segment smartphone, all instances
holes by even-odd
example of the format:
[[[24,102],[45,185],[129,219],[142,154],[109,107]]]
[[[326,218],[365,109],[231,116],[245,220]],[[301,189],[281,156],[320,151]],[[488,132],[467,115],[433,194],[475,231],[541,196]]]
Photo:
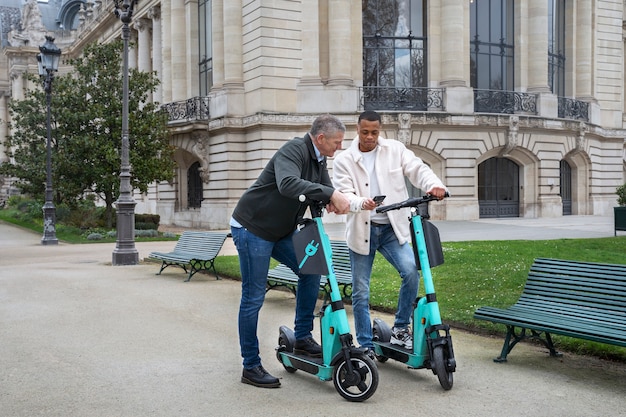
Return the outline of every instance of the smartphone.
[[[374,196],[373,199],[377,206],[381,205],[386,196],[387,195],[377,195],[379,196]]]

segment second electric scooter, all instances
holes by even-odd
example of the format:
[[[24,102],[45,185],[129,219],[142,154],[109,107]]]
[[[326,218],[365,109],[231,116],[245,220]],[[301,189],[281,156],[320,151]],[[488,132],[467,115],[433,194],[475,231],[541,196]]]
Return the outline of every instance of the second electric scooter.
[[[330,301],[322,306],[320,313],[320,322],[322,358],[294,354],[295,336],[293,330],[285,326],[280,326],[276,357],[290,374],[299,370],[315,375],[322,381],[333,380],[335,388],[342,397],[352,402],[361,402],[371,397],[377,389],[379,376],[375,362],[361,349],[354,346],[347,315],[336,280],[332,262],[332,252],[329,238],[324,229],[321,217],[325,203],[314,201],[309,203],[310,209],[313,219],[303,219],[299,226],[300,231],[294,234],[294,245],[302,273],[326,275],[330,290]],[[300,200],[304,203],[305,199],[302,195]]]
[[[417,266],[422,273],[425,295],[417,298],[413,314],[413,348],[409,349],[390,343],[391,335],[391,328],[379,318],[373,320],[373,333],[376,358],[381,362],[385,362],[390,358],[406,364],[413,369],[430,369],[437,376],[441,386],[446,390],[451,390],[453,383],[453,373],[456,367],[449,326],[442,323],[431,272],[431,268],[443,263],[443,254],[437,228],[427,220],[428,215],[421,215],[418,209],[422,204],[427,208],[429,201],[438,200],[435,196],[426,195],[422,197],[408,199],[399,203],[378,207],[375,211],[382,213],[407,207],[411,208],[410,224],[414,254]]]

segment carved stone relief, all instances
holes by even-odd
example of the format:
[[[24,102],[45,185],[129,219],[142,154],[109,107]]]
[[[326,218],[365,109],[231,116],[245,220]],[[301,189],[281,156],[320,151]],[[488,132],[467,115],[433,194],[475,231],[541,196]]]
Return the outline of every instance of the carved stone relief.
[[[500,153],[500,157],[504,157],[509,155],[518,145],[518,140],[519,118],[516,116],[511,116],[509,119],[509,127],[506,140],[506,143],[503,150]]]
[[[200,166],[199,171],[200,176],[203,182],[208,184],[210,179],[209,158],[209,138],[207,132],[199,132],[197,131],[192,133],[192,138],[193,144],[191,148],[192,153],[199,159]]]
[[[398,128],[397,139],[406,146],[410,145],[411,137],[411,115],[408,113],[400,113],[398,116]]]

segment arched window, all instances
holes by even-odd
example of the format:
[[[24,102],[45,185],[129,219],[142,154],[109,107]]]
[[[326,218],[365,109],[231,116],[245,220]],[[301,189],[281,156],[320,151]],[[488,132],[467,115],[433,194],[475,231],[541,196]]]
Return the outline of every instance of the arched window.
[[[570,164],[565,160],[560,160],[560,176],[559,193],[562,199],[562,208],[563,206],[562,215],[572,215],[572,170]]]
[[[511,160],[504,158],[491,158],[481,163],[478,167],[478,183],[479,217],[484,218],[509,217],[519,217],[519,166]]]
[[[189,167],[187,176],[188,204],[188,208],[200,208],[203,200],[203,183],[199,172],[200,166],[200,162],[196,162]]]
[[[61,7],[57,16],[57,21],[61,29],[68,30],[73,30],[77,29],[79,24],[78,13],[82,5],[86,1],[82,0],[70,0],[61,6]]]

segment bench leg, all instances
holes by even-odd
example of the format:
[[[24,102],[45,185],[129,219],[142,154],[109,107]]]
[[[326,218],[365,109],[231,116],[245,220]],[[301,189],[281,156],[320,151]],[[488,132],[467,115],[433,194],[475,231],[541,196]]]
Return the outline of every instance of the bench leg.
[[[188,272],[186,266],[182,264],[174,263],[170,263],[166,261],[163,261],[161,266],[160,271],[155,275],[160,275],[163,270],[169,266],[178,266],[184,269],[185,273],[187,273]]]
[[[266,286],[266,293],[273,289],[275,289],[279,287],[284,287],[288,289],[295,297],[296,295],[297,289],[297,285],[291,285],[284,283],[276,283],[278,282],[268,280]]]
[[[532,339],[540,341],[550,352],[550,356],[555,357],[559,357],[563,354],[557,351],[554,345],[550,334],[546,332],[538,331],[530,329],[521,328],[519,334],[516,334],[515,330],[515,326],[507,325],[507,332],[502,350],[500,356],[494,359],[494,362],[500,363],[507,362],[507,356],[518,342],[527,339]],[[530,330],[530,334],[526,333]]]
[[[191,269],[190,267],[189,275],[185,282],[189,282],[193,275],[198,272],[204,270],[208,271],[213,270],[217,280],[221,279],[220,278],[217,273],[214,263],[214,258],[213,260],[205,261],[191,260],[190,263]]]

